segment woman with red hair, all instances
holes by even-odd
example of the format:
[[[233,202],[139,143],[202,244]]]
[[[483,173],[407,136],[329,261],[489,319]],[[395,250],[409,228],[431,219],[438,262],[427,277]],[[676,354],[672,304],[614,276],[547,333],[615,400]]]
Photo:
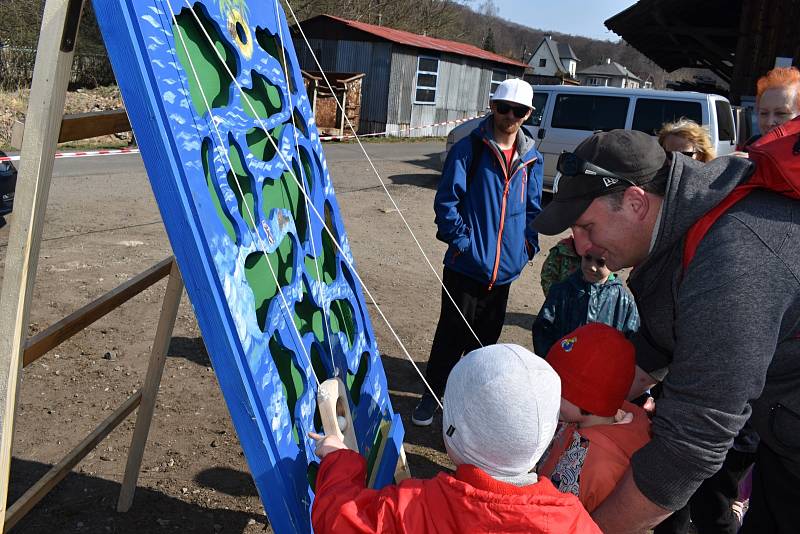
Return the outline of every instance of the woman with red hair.
[[[776,67],[760,78],[757,83],[757,92],[756,107],[758,123],[762,136],[776,127],[800,115],[800,71],[795,67]]]

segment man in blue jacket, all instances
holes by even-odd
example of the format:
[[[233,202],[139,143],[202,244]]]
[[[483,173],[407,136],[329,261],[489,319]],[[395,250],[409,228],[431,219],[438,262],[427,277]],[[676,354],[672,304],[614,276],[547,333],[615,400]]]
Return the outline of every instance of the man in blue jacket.
[[[437,396],[442,397],[449,373],[462,355],[480,346],[494,344],[498,341],[504,321],[510,284],[518,277],[525,265],[539,249],[537,233],[528,227],[540,211],[543,165],[542,156],[534,146],[534,142],[521,127],[532,111],[533,89],[521,79],[508,79],[498,86],[490,102],[492,113],[469,135],[454,145],[447,157],[434,204],[437,238],[449,245],[444,258],[442,307],[426,371],[426,378]],[[437,403],[430,392],[426,392],[415,409],[412,418],[414,425],[425,426],[432,424]]]

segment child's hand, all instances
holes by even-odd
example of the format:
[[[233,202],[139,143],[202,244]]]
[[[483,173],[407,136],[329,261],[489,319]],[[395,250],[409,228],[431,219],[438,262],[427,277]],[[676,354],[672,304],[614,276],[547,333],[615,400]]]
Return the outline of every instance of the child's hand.
[[[345,444],[335,435],[322,436],[313,432],[309,432],[308,435],[311,439],[315,440],[316,444],[315,452],[318,457],[322,459],[329,454],[334,451],[347,448]]]

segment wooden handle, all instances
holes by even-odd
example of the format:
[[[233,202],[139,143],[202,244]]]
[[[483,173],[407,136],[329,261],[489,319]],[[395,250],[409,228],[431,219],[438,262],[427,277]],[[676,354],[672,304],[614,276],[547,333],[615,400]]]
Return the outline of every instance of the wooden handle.
[[[317,401],[323,428],[326,435],[337,435],[349,449],[359,452],[345,386],[341,378],[332,378],[321,383],[318,390]],[[339,417],[343,418],[344,428],[340,427]]]

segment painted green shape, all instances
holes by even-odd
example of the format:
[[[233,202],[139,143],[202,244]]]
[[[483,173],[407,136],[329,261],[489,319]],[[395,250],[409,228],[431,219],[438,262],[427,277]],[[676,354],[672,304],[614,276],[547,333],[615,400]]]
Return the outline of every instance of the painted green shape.
[[[251,129],[246,132],[246,139],[249,149],[254,157],[266,162],[272,160],[276,154],[276,146],[280,147],[280,139],[285,125],[281,124],[272,129],[269,135],[273,138],[274,143],[269,141],[267,133],[263,129],[256,127]]]
[[[220,0],[219,3],[220,11],[224,13],[235,10],[245,15],[249,13],[249,7],[245,0]]]
[[[287,406],[292,424],[293,430],[293,437],[296,443],[299,444],[299,438],[295,418],[295,408],[298,400],[302,395],[305,389],[302,375],[299,369],[294,362],[293,353],[279,342],[275,335],[270,339],[269,346],[269,351],[281,380],[284,393],[287,400]]]
[[[303,299],[295,304],[294,313],[294,321],[301,335],[304,335],[311,332],[319,342],[324,342],[324,317],[321,309],[312,300],[308,292],[304,291]]]
[[[322,282],[327,285],[332,283],[336,277],[336,249],[333,240],[326,230],[322,229],[322,249],[316,249],[317,259],[306,255],[305,262],[306,272],[316,280]],[[325,210],[325,226],[333,233],[337,241],[336,229],[333,224],[331,211],[326,203]],[[317,266],[319,264],[319,273]],[[322,279],[320,280],[320,274]]]
[[[331,334],[335,335],[340,332],[344,332],[349,342],[349,349],[353,346],[355,334],[355,330],[354,311],[349,301],[342,299],[331,301],[330,312],[330,322]]]
[[[309,463],[307,470],[307,479],[312,492],[316,492],[316,480],[320,465],[318,462],[314,461]]]
[[[277,280],[282,287],[287,285],[293,280],[293,268],[294,262],[292,241],[288,234],[282,241],[276,251],[266,254],[260,251],[251,253],[245,260],[245,275],[254,294],[256,313],[259,326],[264,332],[266,323],[266,318],[270,303],[278,292]]]
[[[299,152],[299,158],[302,166],[308,194],[312,195],[315,178],[314,167],[311,162],[311,158],[306,148],[300,147]],[[296,173],[299,179],[301,175]],[[292,163],[296,166],[296,161]]]
[[[203,166],[206,183],[215,210],[226,232],[232,241],[238,245],[234,225],[227,212],[223,209],[221,200],[214,184],[211,169],[213,168],[212,151],[212,144],[210,139],[204,138],[201,150],[201,158]]]
[[[231,165],[231,170],[229,170],[227,176],[228,182],[236,197],[239,210],[242,218],[246,223],[251,231],[255,231],[255,220],[257,217],[254,207],[253,182],[252,178],[244,163],[244,159],[237,144],[230,138],[229,158]]]
[[[242,96],[243,101],[242,107],[246,114],[255,119],[259,118],[266,119],[282,109],[282,97],[280,89],[256,72],[252,72],[253,86],[251,89],[244,88]]]
[[[294,71],[287,64],[290,60],[289,55],[281,45],[279,35],[273,34],[263,28],[257,27],[255,33],[256,41],[261,48],[279,62],[281,66],[290,91],[294,95],[297,89],[294,80],[290,73]]]
[[[185,7],[175,18],[178,24],[173,24],[173,32],[175,36],[175,47],[179,62],[185,71],[191,97],[197,115],[201,117],[207,115],[206,102],[212,108],[226,107],[229,103],[231,78],[225,67],[238,77],[238,66],[235,52],[219,33],[215,24],[208,19],[199,4],[194,15]],[[207,32],[211,39],[207,38],[203,30]],[[198,24],[195,14],[202,24]],[[224,63],[220,60],[220,56],[224,59]]]
[[[298,129],[303,136],[307,138],[309,137],[308,129],[306,121],[302,116],[296,108],[293,112],[293,123],[296,129]]]
[[[288,209],[294,220],[298,238],[300,242],[305,242],[308,225],[305,203],[305,198],[295,180],[290,172],[285,171],[279,180],[265,179],[262,191],[262,206],[263,212],[268,218],[273,209]],[[295,167],[295,175],[300,179],[299,170]]]
[[[353,403],[357,406],[360,401],[361,390],[368,371],[368,366],[369,352],[364,352],[361,356],[360,362],[355,374],[348,372],[347,371],[346,378],[347,387],[350,392]]]
[[[323,362],[322,358],[327,357],[320,349],[318,345],[312,343],[311,348],[311,352],[310,356],[313,370],[320,382],[322,382],[327,379],[329,375],[328,371]]]
[[[380,425],[374,439],[372,446],[369,451],[367,459],[366,478],[366,484],[370,480],[373,469],[376,468],[377,456],[380,450],[380,447],[384,439],[384,433],[382,431],[386,425],[390,424],[389,421],[383,420]],[[386,432],[388,435],[388,430]]]

